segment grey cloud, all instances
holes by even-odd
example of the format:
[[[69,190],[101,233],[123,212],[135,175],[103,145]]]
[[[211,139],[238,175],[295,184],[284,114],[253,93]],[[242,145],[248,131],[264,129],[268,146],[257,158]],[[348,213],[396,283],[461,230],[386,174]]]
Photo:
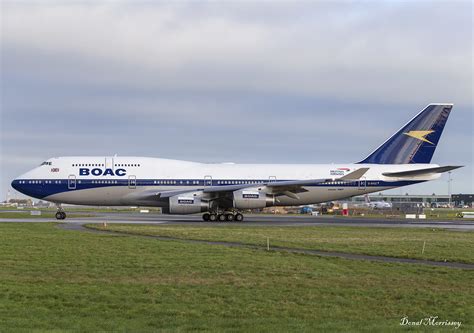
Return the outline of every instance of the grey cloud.
[[[393,91],[404,102],[423,102],[427,96],[447,95],[463,104],[469,104],[470,81],[471,47],[466,42],[471,35],[469,3],[458,2],[451,4],[441,3],[418,3],[413,6],[392,3],[366,6],[326,5],[299,5],[292,12],[287,4],[279,6],[267,13],[268,5],[250,5],[251,10],[256,11],[261,19],[246,20],[241,18],[250,10],[235,10],[246,5],[185,6],[181,5],[145,6],[122,6],[115,4],[100,5],[24,6],[6,6],[4,43],[7,47],[13,44],[19,53],[41,52],[53,58],[59,57],[80,65],[75,77],[90,84],[136,86],[179,87],[217,91],[239,89],[255,91],[332,96],[363,100],[372,99],[383,101],[393,98]],[[82,65],[103,74],[96,76],[89,72],[81,70]],[[46,73],[50,79],[54,79],[54,71]],[[419,93],[411,94],[415,87]]]
[[[78,154],[120,154],[155,156],[206,161],[313,163],[356,161],[362,158],[429,102],[452,102],[456,105],[435,158],[438,163],[459,163],[469,166],[455,173],[466,181],[457,188],[472,192],[474,180],[472,165],[472,3],[467,2],[371,2],[230,3],[169,3],[95,2],[70,4],[42,2],[36,4],[2,2],[2,119],[2,189],[7,188],[10,179],[50,156]],[[431,192],[445,189],[443,181],[414,188]]]

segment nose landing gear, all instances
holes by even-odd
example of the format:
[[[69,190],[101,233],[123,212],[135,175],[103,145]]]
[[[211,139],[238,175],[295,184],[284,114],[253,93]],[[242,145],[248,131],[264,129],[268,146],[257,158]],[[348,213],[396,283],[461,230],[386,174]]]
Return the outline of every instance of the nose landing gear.
[[[64,220],[66,218],[66,214],[65,212],[57,211],[55,215],[56,219],[60,220]]]
[[[66,214],[62,208],[60,204],[58,204],[57,207],[57,211],[55,215],[55,218],[58,220],[62,220],[66,219]]]

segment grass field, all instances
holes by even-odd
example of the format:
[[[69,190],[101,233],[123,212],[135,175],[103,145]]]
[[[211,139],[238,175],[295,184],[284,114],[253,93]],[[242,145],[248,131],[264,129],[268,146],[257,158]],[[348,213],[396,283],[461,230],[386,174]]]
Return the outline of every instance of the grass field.
[[[377,255],[381,255],[406,258],[427,259],[439,261],[453,261],[469,263],[474,263],[474,232],[447,231],[442,229],[410,228],[330,227],[259,227],[240,225],[219,225],[208,227],[173,226],[163,225],[113,225],[109,224],[106,229],[116,231],[146,235],[156,235],[187,239],[228,241],[265,246],[268,237],[272,246],[287,247]],[[104,229],[102,225],[92,224],[86,226],[91,228]],[[425,252],[421,253],[425,242]]]
[[[0,210],[0,218],[7,219],[21,219],[38,218],[42,218],[55,219],[55,216],[56,210],[52,211],[41,211],[41,215],[31,215],[29,211],[7,212],[1,212]],[[89,217],[91,217],[95,215],[84,213],[68,213],[67,216],[68,218]]]
[[[131,212],[139,212],[141,208],[116,207],[100,207],[78,206],[62,206],[66,212],[80,212],[103,213],[110,213]],[[17,211],[23,211],[38,210],[44,212],[57,212],[57,207],[42,208],[24,207],[26,208],[19,209],[15,207],[5,206],[0,206],[0,213],[2,210]],[[150,207],[152,208],[145,208],[152,212],[160,212],[159,208]]]
[[[398,324],[404,315],[415,321],[430,315],[439,316],[440,320],[461,321],[463,331],[474,331],[474,291],[472,271],[436,267],[368,262],[198,244],[192,244],[175,241],[163,241],[131,236],[117,236],[60,230],[54,224],[38,223],[0,223],[0,331],[63,330],[88,331],[108,330],[133,331],[179,330],[274,332],[299,331],[407,331]],[[432,327],[421,327],[430,332],[437,331]]]
[[[456,214],[466,211],[473,211],[473,209],[469,208],[428,208],[424,209],[424,214],[426,214],[427,218],[457,218]]]
[[[404,219],[406,214],[402,211],[394,209],[382,210],[384,209],[355,208],[357,209],[350,209],[348,214],[352,217],[369,218],[377,218],[400,219]],[[425,208],[423,212],[428,220],[462,220],[458,215],[458,213],[469,211],[474,211],[472,208]],[[336,210],[333,215],[336,216],[342,216],[342,210]]]

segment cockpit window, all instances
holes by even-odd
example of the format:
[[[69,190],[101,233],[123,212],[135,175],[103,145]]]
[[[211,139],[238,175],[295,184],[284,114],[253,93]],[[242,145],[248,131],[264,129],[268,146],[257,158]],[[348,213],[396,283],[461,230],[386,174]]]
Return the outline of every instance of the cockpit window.
[[[52,165],[52,162],[50,162],[46,161],[42,163],[41,166],[46,165]]]

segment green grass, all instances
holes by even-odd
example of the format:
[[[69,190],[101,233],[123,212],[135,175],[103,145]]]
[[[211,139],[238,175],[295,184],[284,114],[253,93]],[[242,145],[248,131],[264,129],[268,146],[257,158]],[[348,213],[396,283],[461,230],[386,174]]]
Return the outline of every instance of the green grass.
[[[73,206],[62,206],[66,212],[80,212],[103,213],[113,213],[128,212],[126,213],[134,212],[138,212],[142,209],[147,209],[151,212],[158,212],[161,210],[155,207],[147,208],[140,207],[140,208],[116,207],[105,207]],[[55,212],[57,211],[56,207],[42,208],[26,207],[22,209],[19,209],[15,207],[4,206],[0,206],[0,212],[3,210],[23,211],[38,210],[44,212]]]
[[[31,216],[30,211],[8,212],[0,212],[0,218],[3,219],[21,219],[38,218],[55,219],[55,216],[56,210],[54,211],[43,211],[42,210],[41,215],[32,215]],[[67,216],[68,218],[91,217],[95,215],[88,214],[72,213],[68,213]]]
[[[400,219],[404,219],[406,213],[395,209],[387,209],[385,210],[381,209],[359,208],[354,209],[349,209],[350,217],[371,218],[377,218]],[[442,220],[455,220],[462,221],[462,218],[458,217],[457,214],[462,212],[469,211],[474,211],[472,208],[425,208],[422,213],[426,215],[426,219],[431,220],[437,221]],[[329,214],[329,216],[342,216],[342,210],[336,210],[333,214]]]
[[[469,208],[454,208],[452,209],[448,208],[428,209],[428,208],[423,211],[428,219],[436,220],[440,220],[453,219],[459,220],[470,221],[465,219],[464,219],[457,216],[458,213],[465,212],[474,211],[473,209]]]
[[[474,292],[472,271],[436,267],[368,262],[198,244],[192,244],[176,241],[161,241],[139,237],[105,235],[62,230],[48,223],[0,223],[0,332],[37,330],[114,331],[241,331],[262,332],[313,331],[407,331],[398,324],[404,315],[413,320],[435,315],[444,320],[461,321],[464,331],[474,331]],[[423,327],[426,332],[437,331],[430,327]]]
[[[152,225],[132,225],[108,224],[107,230],[148,235],[156,235],[187,239],[206,240],[216,240],[266,246],[267,236],[272,246],[299,248],[376,255],[381,255],[405,258],[427,259],[439,261],[453,261],[469,263],[474,263],[474,232],[467,232],[449,231],[441,229],[413,228],[389,228],[321,226],[309,227],[264,227],[225,225],[191,227],[187,226]],[[103,225],[86,225],[91,228],[103,229]],[[423,242],[426,242],[424,254],[422,254]]]

